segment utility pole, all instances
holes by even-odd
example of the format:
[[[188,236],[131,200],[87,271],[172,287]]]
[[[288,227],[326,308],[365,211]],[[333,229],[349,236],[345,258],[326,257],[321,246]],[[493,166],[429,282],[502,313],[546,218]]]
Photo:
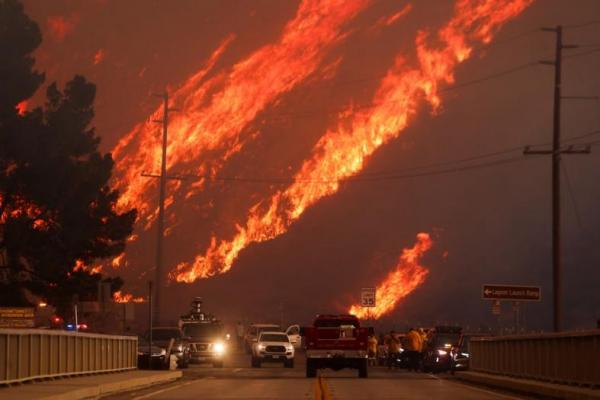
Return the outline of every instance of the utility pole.
[[[542,28],[543,31],[556,33],[556,52],[555,61],[541,61],[542,64],[555,66],[553,125],[553,138],[551,150],[532,150],[528,145],[524,151],[524,155],[552,155],[552,260],[553,294],[553,330],[558,333],[562,328],[562,284],[561,223],[560,184],[560,168],[561,154],[588,154],[592,151],[589,146],[582,147],[570,146],[566,148],[561,148],[561,104],[562,64],[562,49],[572,49],[578,46],[563,44],[563,29],[560,25],[555,28]]]
[[[157,236],[155,262],[155,287],[154,300],[155,304],[154,309],[154,323],[161,324],[162,297],[161,293],[164,279],[163,264],[164,259],[163,248],[165,226],[164,217],[165,207],[166,185],[167,179],[180,179],[175,177],[172,178],[167,175],[167,153],[168,135],[169,113],[178,110],[169,108],[169,96],[167,90],[161,94],[155,95],[163,99],[163,119],[152,121],[162,124],[162,143],[161,166],[161,173],[157,175],[142,173],[144,177],[159,178],[159,208],[157,224]]]

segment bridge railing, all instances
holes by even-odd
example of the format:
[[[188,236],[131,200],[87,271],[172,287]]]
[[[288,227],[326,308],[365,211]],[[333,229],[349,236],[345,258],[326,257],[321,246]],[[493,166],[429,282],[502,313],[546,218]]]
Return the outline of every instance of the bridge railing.
[[[505,375],[513,377],[540,380],[565,384],[592,386],[598,386],[600,382],[600,329],[592,331],[492,337],[473,338],[470,344],[470,369],[474,371]]]
[[[0,384],[7,384],[37,379],[129,370],[137,368],[137,337],[81,333],[51,330],[21,329],[0,329]]]

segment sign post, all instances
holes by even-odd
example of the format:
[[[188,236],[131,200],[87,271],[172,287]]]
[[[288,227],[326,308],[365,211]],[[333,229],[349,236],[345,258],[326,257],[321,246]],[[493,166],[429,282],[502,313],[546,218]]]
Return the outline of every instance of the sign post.
[[[361,291],[361,303],[362,307],[364,307],[371,308],[376,307],[376,292],[375,288],[362,288]]]
[[[366,308],[367,314],[367,319],[370,319],[369,312],[369,308],[373,308],[376,307],[376,289],[372,287],[368,288],[362,288],[361,291],[361,304],[363,308]]]
[[[541,301],[541,288],[534,286],[504,285],[490,284],[484,284],[482,287],[482,298],[485,300],[500,300],[523,301]]]
[[[34,328],[34,308],[30,307],[0,307],[0,328]]]
[[[541,288],[536,286],[507,285],[503,284],[484,284],[482,287],[482,299],[492,301],[492,314],[497,316],[499,331],[500,328],[501,301],[510,301],[513,303],[514,325],[514,331],[517,332],[520,330],[521,306],[521,302],[533,301],[537,302],[541,301]]]

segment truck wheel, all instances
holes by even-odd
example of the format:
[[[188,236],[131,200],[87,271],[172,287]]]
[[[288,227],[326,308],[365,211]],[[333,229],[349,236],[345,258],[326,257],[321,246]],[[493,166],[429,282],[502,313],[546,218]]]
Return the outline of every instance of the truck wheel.
[[[307,359],[306,362],[306,377],[308,378],[312,378],[316,377],[316,369],[314,364],[312,360],[311,359]]]
[[[359,369],[359,378],[367,378],[368,376],[368,364],[367,359],[363,359],[365,360],[360,360]]]
[[[291,360],[286,360],[284,364],[285,366],[285,368],[294,368],[294,359],[289,359]]]

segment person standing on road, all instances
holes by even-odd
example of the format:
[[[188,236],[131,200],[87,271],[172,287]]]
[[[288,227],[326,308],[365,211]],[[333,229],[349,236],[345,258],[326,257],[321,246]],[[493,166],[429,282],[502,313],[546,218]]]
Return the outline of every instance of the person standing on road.
[[[376,337],[374,334],[369,336],[368,341],[368,355],[369,365],[371,366],[375,366],[376,364],[377,352],[378,346],[378,342]]]
[[[399,356],[400,350],[400,343],[394,331],[392,330],[386,339],[387,339],[387,343],[386,343],[388,351],[388,369],[391,369],[396,366],[396,361]]]
[[[421,339],[420,348],[420,352],[419,352],[417,361],[420,368],[422,365],[422,361],[424,358],[425,353],[427,349],[427,334],[424,330],[423,328],[419,328],[418,331],[419,334]]]
[[[245,333],[245,328],[241,321],[238,321],[236,328],[237,339],[239,348],[242,348],[243,346],[244,337]]]
[[[410,329],[406,336],[406,346],[404,350],[405,352],[408,364],[408,370],[411,371],[412,370],[417,371],[419,366],[419,357],[422,350],[422,341],[421,336],[414,328],[410,328]]]

